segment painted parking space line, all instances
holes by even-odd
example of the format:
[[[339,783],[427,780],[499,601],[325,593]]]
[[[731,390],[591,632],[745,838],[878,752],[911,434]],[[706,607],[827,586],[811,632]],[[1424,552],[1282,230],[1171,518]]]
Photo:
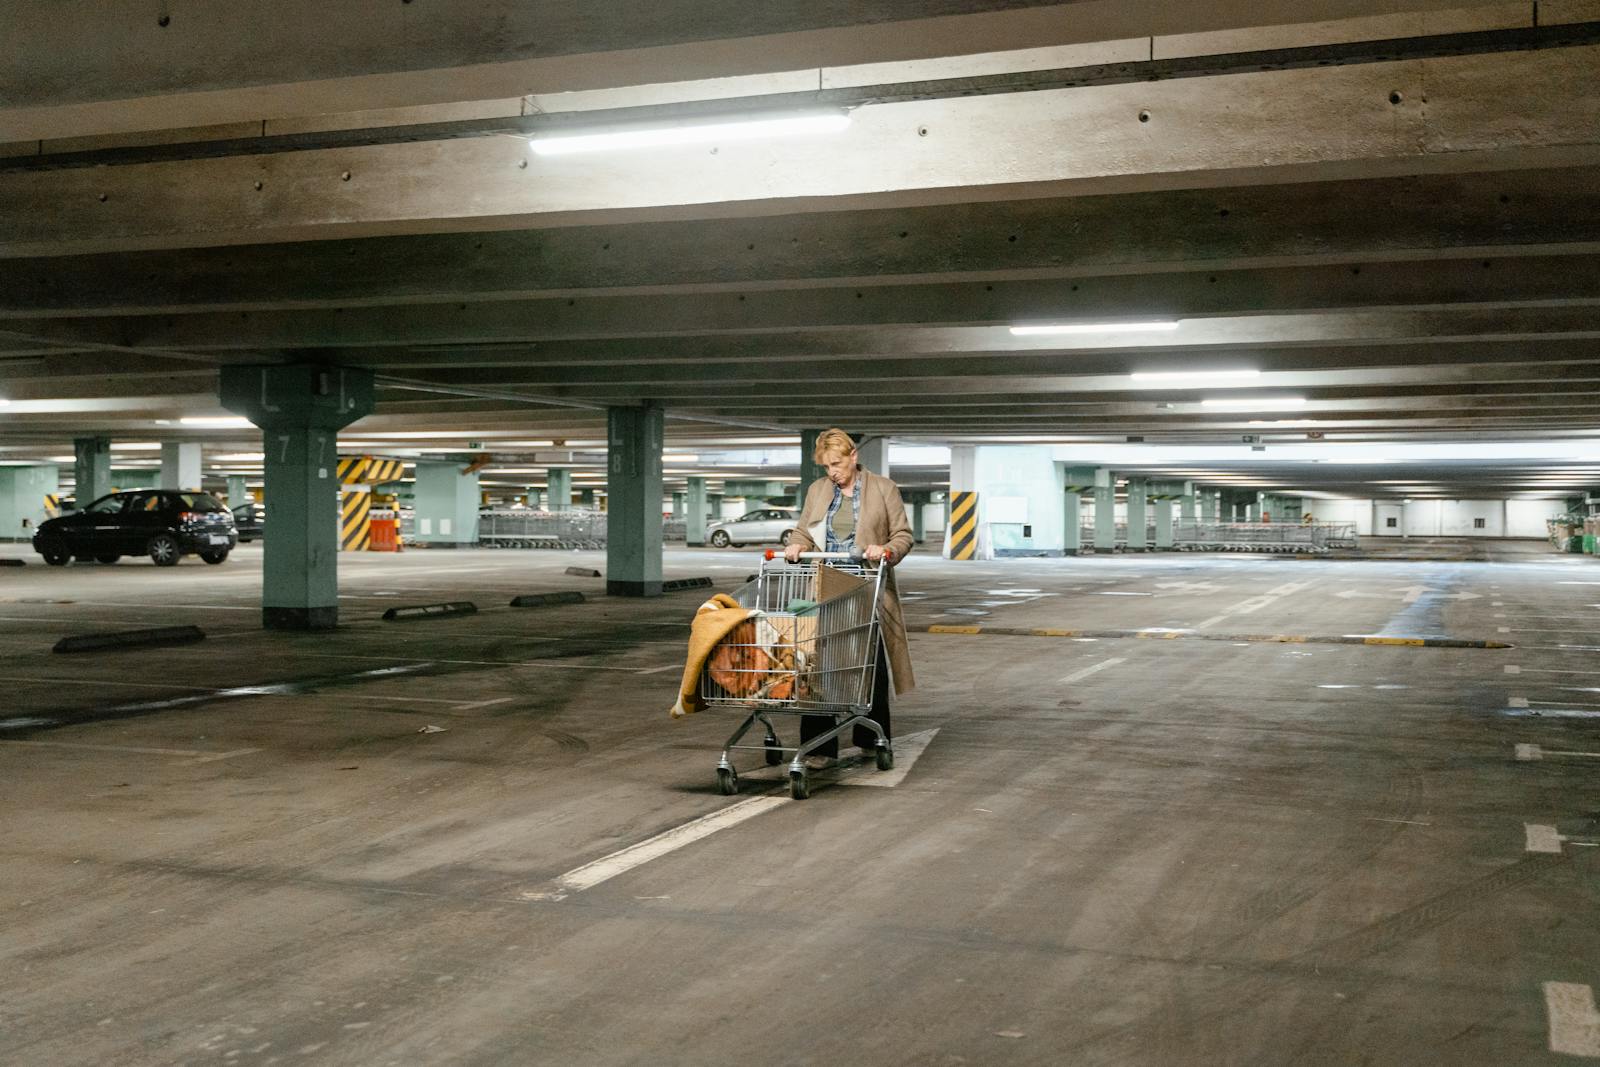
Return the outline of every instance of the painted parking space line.
[[[191,763],[205,763],[228,759],[262,751],[258,748],[247,748],[223,752],[197,750],[50,741],[17,739],[13,740],[0,740],[0,745],[44,747],[132,754],[169,756],[188,759]]]
[[[1562,850],[1561,844],[1562,839],[1554,826],[1525,823],[1525,852],[1536,853],[1561,854]]]
[[[560,875],[542,888],[525,891],[518,895],[525,901],[558,901],[601,884],[663,856],[774,809],[797,802],[789,795],[767,795],[752,797],[659,834]],[[901,783],[938,732],[936,728],[898,737],[893,741],[897,767],[887,772],[877,772],[865,754],[842,762],[835,767],[813,776],[813,789],[828,784],[867,784],[892,787]],[[784,766],[764,768],[740,777],[752,780],[787,778]],[[859,777],[883,781],[855,780]]]
[[[474,710],[509,703],[519,698],[508,696],[499,698],[488,699],[467,703],[459,703],[456,709],[461,711]]]
[[[1066,684],[1078,681],[1126,661],[1122,658],[1110,658],[1089,666],[1058,679],[1058,684]]]
[[[1557,982],[1544,982],[1543,987],[1548,1023],[1549,1047],[1552,1052],[1568,1055],[1600,1058],[1600,1011],[1597,1011],[1592,987],[1585,984]]]
[[[1558,750],[1546,749],[1536,744],[1516,744],[1514,748],[1515,758],[1520,761],[1533,761],[1542,760],[1547,756],[1561,756],[1600,759],[1600,752],[1591,752],[1567,750]]]

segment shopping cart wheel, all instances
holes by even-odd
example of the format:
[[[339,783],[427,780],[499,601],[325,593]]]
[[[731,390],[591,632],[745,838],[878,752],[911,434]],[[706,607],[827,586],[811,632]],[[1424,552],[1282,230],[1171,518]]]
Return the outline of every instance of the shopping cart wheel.
[[[892,769],[894,765],[894,758],[892,750],[886,746],[878,746],[876,749],[876,766],[879,771],[886,771]]]
[[[780,743],[776,737],[769,734],[764,740],[765,750],[765,761],[768,766],[774,766],[783,762],[784,756]]]
[[[721,795],[727,796],[736,795],[738,788],[737,774],[730,768],[718,768],[717,773],[718,788]]]
[[[790,772],[790,790],[792,798],[798,800],[808,799],[809,794],[808,779],[804,769]]]

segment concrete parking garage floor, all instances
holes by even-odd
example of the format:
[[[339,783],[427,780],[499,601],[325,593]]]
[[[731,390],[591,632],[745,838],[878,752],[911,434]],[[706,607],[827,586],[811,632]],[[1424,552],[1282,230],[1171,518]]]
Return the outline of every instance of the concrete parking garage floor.
[[[0,857],[0,1062],[20,1064],[726,1064],[1570,1064],[1597,1035],[1580,987],[1600,985],[1600,661],[1600,564],[1530,543],[1497,543],[1482,561],[1328,561],[1181,554],[958,564],[914,555],[900,572],[912,625],[1173,629],[1171,639],[1086,639],[918,633],[910,638],[921,686],[895,705],[903,756],[890,788],[849,788],[879,774],[850,757],[803,803],[752,772],[734,798],[717,795],[712,768],[732,717],[718,712],[668,721],[695,592],[648,601],[608,600],[567,565],[603,566],[602,554],[464,551],[342,558],[340,631],[307,637],[259,630],[259,545],[223,564],[0,569]],[[49,653],[63,634],[177,623],[203,625],[209,639],[192,646],[74,656]],[[1507,641],[1511,650],[1201,640],[1204,635],[1423,635]],[[668,835],[654,857],[580,889],[565,874],[718,812],[716,833]],[[754,552],[668,551],[667,577],[706,574],[728,589],[755,567]],[[477,601],[477,616],[382,623],[385,607],[460,599]],[[584,605],[513,611],[511,595],[562,589],[595,592]]]

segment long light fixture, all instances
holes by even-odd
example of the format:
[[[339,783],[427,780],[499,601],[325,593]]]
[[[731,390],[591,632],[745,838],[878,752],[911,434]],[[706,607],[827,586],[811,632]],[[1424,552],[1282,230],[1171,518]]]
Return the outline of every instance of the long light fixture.
[[[1242,398],[1216,398],[1204,399],[1200,402],[1202,407],[1239,409],[1255,411],[1285,410],[1304,406],[1307,402],[1306,398],[1281,396],[1276,397]]]
[[[1011,326],[1008,331],[1014,336],[1037,336],[1114,333],[1154,332],[1175,331],[1179,325],[1177,321],[1151,321],[1145,322],[1087,323],[1067,323]]]
[[[1199,383],[1226,380],[1242,380],[1258,378],[1261,372],[1253,369],[1240,369],[1236,370],[1151,372],[1134,372],[1129,376],[1135,381],[1167,382],[1172,383],[1194,382]]]
[[[251,428],[253,425],[250,420],[241,416],[207,416],[203,417],[183,417],[179,419],[180,425],[213,428]]]
[[[639,148],[661,147],[837,132],[849,127],[850,115],[841,111],[782,114],[768,118],[733,118],[672,126],[593,131],[584,133],[539,135],[530,139],[530,148],[535,154],[544,156]]]

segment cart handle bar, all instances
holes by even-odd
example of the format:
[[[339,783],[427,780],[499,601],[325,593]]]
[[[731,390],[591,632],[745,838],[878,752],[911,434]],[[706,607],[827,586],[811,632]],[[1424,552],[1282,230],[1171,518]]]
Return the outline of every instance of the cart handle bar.
[[[864,553],[858,549],[846,552],[803,552],[798,555],[800,560],[815,560],[846,559],[859,561],[864,559]],[[777,550],[767,549],[764,553],[764,559],[771,562],[781,555]],[[891,550],[885,549],[884,559],[892,563],[895,556]]]

